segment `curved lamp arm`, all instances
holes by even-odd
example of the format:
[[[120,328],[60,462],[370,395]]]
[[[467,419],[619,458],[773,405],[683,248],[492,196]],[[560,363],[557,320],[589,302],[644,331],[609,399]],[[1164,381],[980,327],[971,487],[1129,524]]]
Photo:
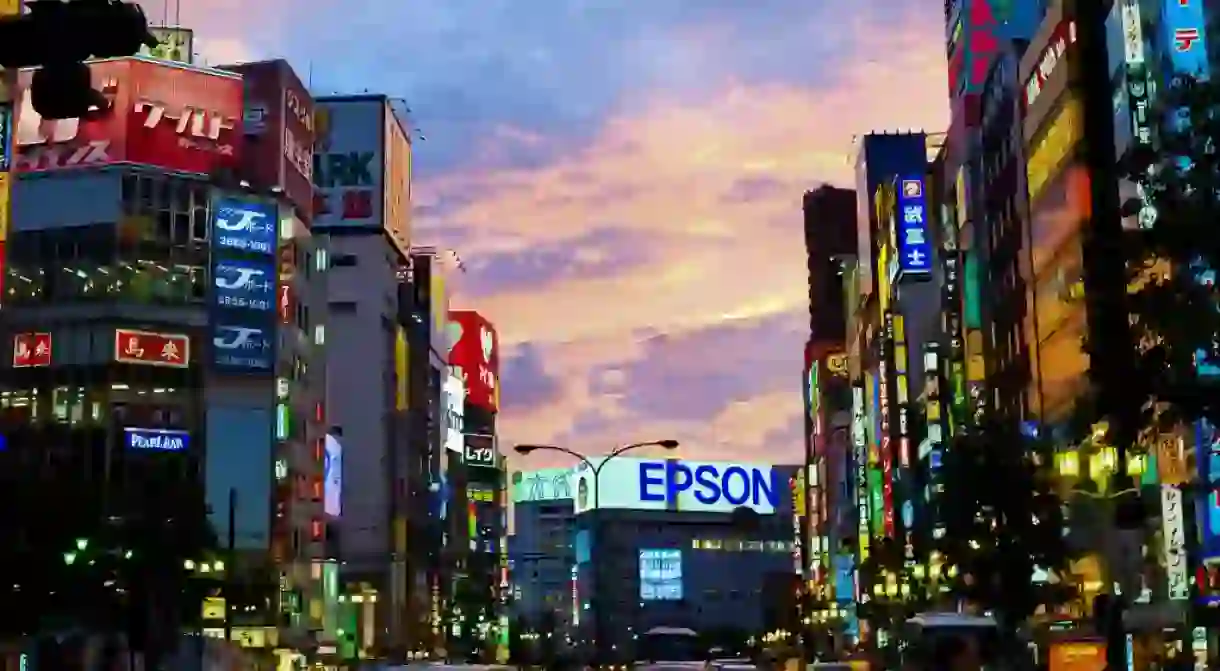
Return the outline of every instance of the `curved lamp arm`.
[[[539,450],[560,452],[571,456],[583,463],[596,472],[597,468],[587,456],[565,447],[555,445],[529,444],[529,451]]]
[[[613,459],[625,453],[639,448],[657,446],[667,449],[675,449],[678,445],[677,441],[671,440],[660,440],[658,441],[648,441],[635,443],[622,446],[616,448],[609,453],[594,470],[595,474],[599,471],[601,467]]]

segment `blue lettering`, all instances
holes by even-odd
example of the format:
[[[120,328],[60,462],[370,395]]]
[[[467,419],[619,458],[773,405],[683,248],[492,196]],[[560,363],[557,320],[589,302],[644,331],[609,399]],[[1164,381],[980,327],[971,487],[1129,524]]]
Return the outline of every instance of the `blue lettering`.
[[[723,479],[723,495],[728,502],[736,506],[744,505],[750,498],[752,489],[750,474],[743,468],[739,466],[731,466],[724,470]],[[731,486],[735,475],[740,482],[741,486],[739,495],[733,494]],[[758,473],[757,468],[754,473]]]
[[[639,501],[664,502],[668,489],[665,476],[659,472],[664,471],[665,465],[658,463],[642,462],[639,469]],[[665,489],[660,493],[654,493],[652,486],[661,485]]]
[[[713,504],[720,497],[721,491],[715,468],[710,465],[703,465],[696,468],[695,473],[695,481],[699,485],[695,492],[695,497],[700,503],[709,504]]]
[[[723,505],[779,509],[781,493],[786,489],[779,484],[774,469],[731,464],[689,464],[675,460],[663,462],[639,462],[639,502],[676,504],[686,496],[686,504],[706,506]]]
[[[773,470],[766,474],[759,469],[753,469],[751,481],[752,498],[755,502],[765,501],[778,510],[780,505],[779,494],[782,490],[778,483],[778,474]]]
[[[667,461],[666,464],[666,502],[671,504],[677,501],[681,493],[691,488],[693,481],[692,474],[689,468],[679,461]]]

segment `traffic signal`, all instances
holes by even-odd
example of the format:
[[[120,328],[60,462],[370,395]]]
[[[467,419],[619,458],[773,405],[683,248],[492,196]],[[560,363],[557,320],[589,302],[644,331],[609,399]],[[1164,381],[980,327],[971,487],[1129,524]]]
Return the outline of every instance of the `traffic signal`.
[[[22,15],[0,19],[0,68],[40,67],[34,76],[29,93],[33,107],[44,119],[80,118],[105,107],[105,100],[100,92],[93,89],[89,71],[83,61],[92,58],[110,58],[134,55],[144,46],[155,47],[158,43],[149,31],[147,20],[140,6],[115,0],[34,0],[27,3],[28,12]]]

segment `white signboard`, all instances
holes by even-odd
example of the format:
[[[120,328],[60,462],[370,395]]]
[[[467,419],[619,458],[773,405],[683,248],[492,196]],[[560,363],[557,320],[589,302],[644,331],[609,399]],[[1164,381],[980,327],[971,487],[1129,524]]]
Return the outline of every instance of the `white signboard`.
[[[773,514],[780,505],[781,496],[788,496],[788,482],[781,482],[771,465],[692,461],[673,459],[647,459],[618,457],[604,465],[596,478],[592,469],[583,464],[576,468],[572,487],[575,498],[575,513],[579,514],[595,507],[640,510],[663,510],[728,513],[740,507],[750,508],[759,514]],[[601,489],[600,496],[595,490],[599,485]]]
[[[464,417],[465,389],[461,378],[451,373],[443,387],[443,405],[444,411],[442,424],[445,448],[459,454],[464,454],[465,443],[464,428]]]
[[[1163,527],[1163,540],[1169,599],[1175,601],[1187,600],[1189,596],[1189,570],[1187,562],[1183,513],[1183,494],[1177,486],[1163,485],[1161,489],[1161,496]]]

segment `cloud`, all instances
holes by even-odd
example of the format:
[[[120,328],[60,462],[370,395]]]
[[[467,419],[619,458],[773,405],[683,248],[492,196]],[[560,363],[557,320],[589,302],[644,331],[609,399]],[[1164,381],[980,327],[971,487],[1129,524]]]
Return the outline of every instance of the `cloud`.
[[[456,248],[470,272],[454,281],[458,302],[477,308],[497,323],[505,349],[500,427],[506,442],[553,442],[592,452],[640,439],[675,437],[689,457],[791,462],[800,457],[802,425],[799,379],[807,298],[800,195],[820,183],[852,184],[853,136],[871,130],[942,129],[946,119],[942,5],[931,0],[872,0],[821,4],[798,0],[660,0],[626,3],[616,0],[450,0],[319,2],[208,0],[183,4],[184,21],[193,26],[209,52],[286,55],[318,93],[376,91],[407,98],[427,141],[416,143],[417,241]],[[547,465],[549,457],[539,454],[529,465]]]
[[[510,413],[517,410],[528,409],[554,400],[560,391],[560,386],[557,380],[549,376],[543,368],[541,355],[536,347],[529,343],[522,343],[512,348],[501,361],[500,384],[502,411]]]

